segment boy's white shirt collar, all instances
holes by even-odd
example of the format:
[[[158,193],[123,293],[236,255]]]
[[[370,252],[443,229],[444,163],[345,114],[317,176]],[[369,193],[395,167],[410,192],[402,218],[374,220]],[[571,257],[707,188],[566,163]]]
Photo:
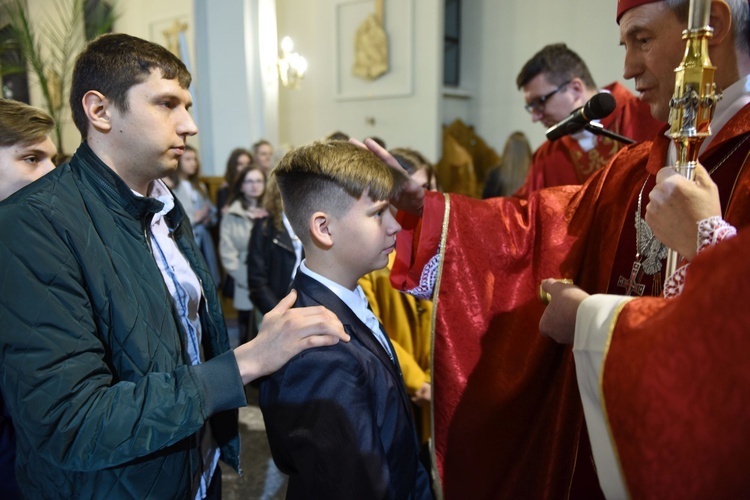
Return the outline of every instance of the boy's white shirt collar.
[[[350,290],[343,286],[309,269],[306,265],[306,259],[303,259],[299,266],[299,270],[308,276],[318,281],[322,284],[338,297],[356,314],[358,318],[364,322],[363,309],[367,309],[367,302],[363,295],[358,294],[359,284],[354,290]]]
[[[282,220],[286,230],[289,235],[291,239],[296,259],[295,264],[293,267],[291,278],[294,279],[298,268],[301,263],[302,257],[303,246],[301,242],[295,233],[288,218],[284,212],[282,212]]]
[[[394,354],[384,333],[379,325],[379,321],[370,308],[361,286],[357,285],[355,289],[351,290],[309,269],[306,265],[306,260],[302,260],[299,267],[299,271],[321,283],[345,303],[348,308],[354,313],[361,322],[367,326],[384,349],[392,361],[394,361]]]

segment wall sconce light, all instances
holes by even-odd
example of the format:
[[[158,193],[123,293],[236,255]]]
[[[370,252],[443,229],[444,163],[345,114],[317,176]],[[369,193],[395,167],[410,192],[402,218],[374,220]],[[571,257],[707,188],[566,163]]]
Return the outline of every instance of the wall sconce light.
[[[281,50],[282,54],[277,63],[279,77],[283,86],[289,88],[295,89],[299,88],[302,80],[307,69],[307,62],[305,58],[293,51],[294,45],[290,37],[286,36],[281,41]]]

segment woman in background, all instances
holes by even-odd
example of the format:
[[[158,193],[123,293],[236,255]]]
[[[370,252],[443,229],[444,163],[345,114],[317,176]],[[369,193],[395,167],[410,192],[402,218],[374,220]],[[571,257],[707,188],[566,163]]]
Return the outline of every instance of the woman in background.
[[[483,199],[502,196],[511,196],[523,185],[531,165],[532,153],[528,140],[523,132],[516,131],[510,134],[505,143],[500,164],[489,171],[482,195]]]
[[[261,316],[271,310],[287,293],[301,260],[304,256],[301,243],[293,231],[282,210],[281,197],[273,177],[268,182],[266,192],[263,198],[263,207],[268,211],[268,216],[253,226],[248,257],[248,282],[252,301]]]
[[[287,294],[298,267],[304,255],[301,242],[292,229],[290,224],[283,212],[280,193],[273,176],[268,181],[263,199],[263,205],[268,215],[254,224],[251,232],[247,266],[247,277],[250,294],[256,313],[261,317],[272,309]],[[260,500],[268,500],[276,496],[286,482],[286,476],[278,470],[272,458],[268,458],[264,487]]]
[[[252,149],[255,162],[259,165],[266,175],[268,177],[272,168],[273,160],[273,147],[270,142],[264,139],[262,139],[253,144]]]
[[[219,267],[213,240],[208,229],[217,223],[217,211],[209,199],[207,188],[200,180],[200,166],[196,149],[186,144],[185,150],[178,162],[178,168],[172,178],[173,187],[171,186],[175,196],[180,202],[189,218],[193,230],[194,238],[205,259],[214,282],[214,286],[218,285],[220,278]]]
[[[234,307],[238,311],[239,345],[251,340],[257,335],[257,322],[253,312],[254,307],[250,299],[247,277],[247,261],[250,236],[255,221],[268,215],[267,211],[258,205],[265,191],[266,177],[258,165],[248,165],[240,168],[237,172],[234,183],[230,186],[227,207],[220,224],[220,238],[219,251],[222,264],[225,270],[234,282]]]
[[[246,148],[236,148],[231,152],[227,161],[223,182],[217,192],[217,208],[221,214],[225,211],[228,204],[228,199],[230,195],[230,187],[234,182],[239,170],[254,163],[253,155]]]

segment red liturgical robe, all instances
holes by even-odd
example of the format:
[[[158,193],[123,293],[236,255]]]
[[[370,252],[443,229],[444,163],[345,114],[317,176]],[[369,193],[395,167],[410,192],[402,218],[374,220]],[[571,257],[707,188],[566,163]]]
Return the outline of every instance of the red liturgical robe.
[[[634,498],[744,498],[750,489],[750,476],[747,469],[750,457],[750,370],[747,359],[750,348],[750,309],[745,303],[750,293],[750,261],[747,250],[750,245],[750,231],[746,229],[735,238],[723,242],[697,256],[688,269],[685,288],[681,295],[670,300],[651,298],[628,302],[619,314],[605,359],[602,388],[609,425],[629,493]]]
[[[623,149],[610,164],[581,186],[567,186],[541,190],[531,194],[527,200],[515,198],[474,199],[428,192],[422,219],[399,214],[404,229],[397,238],[397,258],[392,271],[392,284],[402,290],[419,288],[423,269],[441,249],[434,296],[435,314],[433,369],[434,444],[443,490],[447,498],[584,498],[590,491],[593,468],[586,436],[571,350],[539,335],[538,325],[544,306],[536,296],[540,280],[550,277],[571,278],[588,293],[625,293],[627,284],[618,287],[622,275],[627,283],[636,254],[634,212],[639,192],[647,201],[650,188],[643,184],[662,167],[669,141],[659,135],[654,143],[642,143]],[[739,229],[750,222],[750,168],[743,169],[750,147],[743,134],[750,130],[750,108],[746,107],[724,126],[700,159],[707,168],[720,164],[713,178],[720,186],[725,219]],[[646,295],[659,285],[653,277],[636,276]]]
[[[626,145],[602,135],[596,138],[596,146],[589,151],[584,151],[573,136],[565,136],[557,141],[546,141],[535,151],[526,181],[514,196],[525,198],[531,192],[547,187],[582,184],[595,172],[607,165],[614,155]],[[639,142],[652,139],[664,127],[664,123],[656,120],[651,116],[649,106],[642,102],[620,83],[614,83],[604,88],[614,96],[617,103],[615,110],[601,121],[602,126],[606,129]]]

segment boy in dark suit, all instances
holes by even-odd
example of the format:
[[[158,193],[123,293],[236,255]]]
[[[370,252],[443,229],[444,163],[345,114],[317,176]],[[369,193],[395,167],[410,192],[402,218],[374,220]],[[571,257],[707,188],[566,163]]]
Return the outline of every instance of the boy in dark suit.
[[[418,458],[418,447],[410,406],[398,362],[387,336],[371,311],[357,281],[362,276],[386,265],[400,227],[391,213],[388,201],[400,188],[405,178],[368,152],[343,141],[326,141],[300,147],[287,154],[273,172],[281,192],[285,212],[304,247],[306,258],[301,264],[292,286],[299,293],[295,306],[323,305],[337,315],[352,338],[350,342],[325,349],[311,349],[291,359],[284,367],[261,383],[260,400],[272,454],[280,470],[289,475],[288,498],[363,499],[415,499],[432,498],[427,474]]]

